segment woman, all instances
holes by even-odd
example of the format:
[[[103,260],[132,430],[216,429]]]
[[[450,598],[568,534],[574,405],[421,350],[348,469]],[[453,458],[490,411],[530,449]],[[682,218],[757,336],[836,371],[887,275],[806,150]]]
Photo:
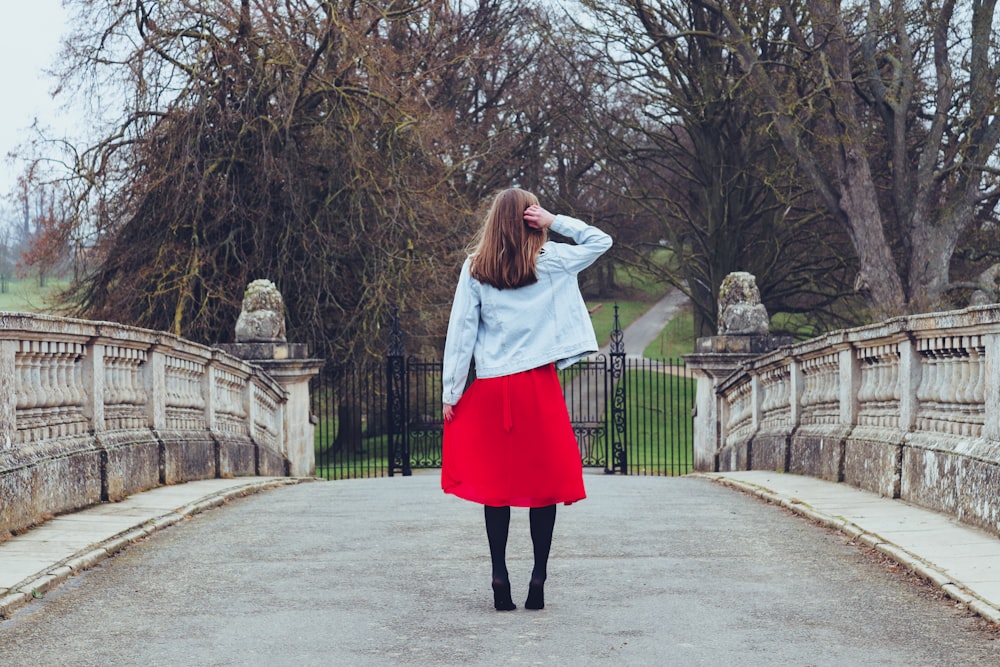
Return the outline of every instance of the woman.
[[[613,245],[609,235],[572,217],[555,216],[540,206],[535,195],[517,188],[502,191],[494,198],[474,251],[464,262],[452,307],[443,360],[443,405],[444,426],[442,487],[445,492],[483,505],[491,558],[494,605],[498,611],[515,610],[505,558],[511,506],[528,507],[534,562],[525,608],[544,609],[544,581],[558,503],[570,504],[585,498],[579,451],[556,372],[598,349],[590,317],[578,287],[577,275]],[[576,245],[546,241],[549,228],[576,241]],[[468,371],[474,358],[477,378],[466,391]]]

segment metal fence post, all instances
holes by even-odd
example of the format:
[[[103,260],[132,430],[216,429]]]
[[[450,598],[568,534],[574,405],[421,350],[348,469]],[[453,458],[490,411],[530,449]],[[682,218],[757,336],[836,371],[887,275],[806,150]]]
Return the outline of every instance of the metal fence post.
[[[605,472],[627,474],[628,469],[627,465],[626,430],[627,425],[626,402],[626,368],[623,335],[619,318],[619,307],[615,302],[614,311],[614,325],[611,333],[610,356],[610,369],[612,392],[612,398],[610,414],[611,423],[609,427],[611,450],[608,462],[610,468]]]
[[[407,420],[406,372],[398,312],[397,307],[394,311],[390,334],[390,347],[386,362],[387,380],[387,405],[389,470],[388,475],[393,476],[397,470],[405,476],[411,475],[410,455],[406,436]]]

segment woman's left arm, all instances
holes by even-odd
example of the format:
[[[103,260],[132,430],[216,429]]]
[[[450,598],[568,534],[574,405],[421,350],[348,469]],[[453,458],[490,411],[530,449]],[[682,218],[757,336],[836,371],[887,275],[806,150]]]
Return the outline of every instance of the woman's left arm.
[[[611,237],[603,231],[580,220],[564,215],[556,215],[550,227],[553,231],[573,239],[577,245],[559,244],[559,255],[568,271],[578,273],[589,266],[611,247],[613,242]]]

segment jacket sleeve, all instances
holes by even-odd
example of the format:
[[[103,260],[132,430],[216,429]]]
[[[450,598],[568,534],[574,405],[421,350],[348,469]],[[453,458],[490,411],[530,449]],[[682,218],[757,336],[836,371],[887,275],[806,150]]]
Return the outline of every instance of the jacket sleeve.
[[[471,260],[467,259],[463,265],[451,310],[443,358],[443,403],[454,405],[458,402],[465,389],[479,327],[480,307],[480,298],[479,285],[473,281],[470,271]]]
[[[559,256],[566,270],[574,274],[578,273],[589,266],[611,247],[613,242],[610,236],[596,227],[588,225],[583,221],[564,215],[556,215],[551,227],[552,230],[574,240],[577,245],[559,244]]]

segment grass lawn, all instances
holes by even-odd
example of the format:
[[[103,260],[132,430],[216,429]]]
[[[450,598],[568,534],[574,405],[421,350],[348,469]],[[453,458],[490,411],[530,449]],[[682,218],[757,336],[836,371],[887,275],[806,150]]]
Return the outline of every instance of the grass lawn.
[[[626,400],[627,465],[629,474],[674,476],[687,474],[692,471],[693,427],[691,411],[695,398],[695,383],[693,379],[643,368],[629,368],[627,373]]]
[[[602,346],[609,343],[614,321],[614,310],[615,300],[605,301],[588,302],[588,307],[591,312],[591,317],[598,343]],[[646,312],[654,301],[624,300],[618,302],[620,326],[624,329],[636,319]]]
[[[679,359],[682,355],[693,353],[695,343],[693,313],[691,304],[686,302],[679,310],[655,340],[648,345],[644,351],[643,356],[654,359]]]
[[[44,288],[39,287],[37,277],[19,279],[11,279],[6,282],[6,292],[0,292],[0,311],[42,313],[49,312],[52,305],[50,300],[54,298],[69,285],[68,280],[47,280]]]
[[[319,418],[315,426],[314,441],[316,460],[316,475],[328,479],[340,479],[374,477],[384,476],[388,474],[388,463],[389,437],[384,434],[372,437],[365,437],[356,445],[346,445],[336,450],[330,448],[336,437],[338,424],[336,418],[329,415],[318,415]]]

